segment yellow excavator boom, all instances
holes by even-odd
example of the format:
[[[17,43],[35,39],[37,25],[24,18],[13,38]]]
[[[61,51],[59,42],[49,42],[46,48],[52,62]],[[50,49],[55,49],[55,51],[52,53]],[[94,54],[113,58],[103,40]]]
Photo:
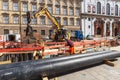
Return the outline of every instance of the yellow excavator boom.
[[[46,14],[46,15],[52,22],[55,26],[56,28],[57,26],[57,30],[60,31],[60,27],[61,27],[55,17],[51,15],[51,14],[45,6],[42,8],[42,10],[37,11],[34,15],[34,17],[36,17]]]
[[[60,41],[64,41],[66,37],[68,40],[70,37],[70,35],[64,32],[67,31],[60,28],[63,27],[58,23],[57,19],[53,16],[51,14],[48,10],[46,6],[43,7],[43,8],[34,13],[34,17],[36,18],[40,16],[45,14],[51,21],[55,26],[57,30],[58,31],[53,34],[53,38],[51,39],[58,41],[59,40]]]

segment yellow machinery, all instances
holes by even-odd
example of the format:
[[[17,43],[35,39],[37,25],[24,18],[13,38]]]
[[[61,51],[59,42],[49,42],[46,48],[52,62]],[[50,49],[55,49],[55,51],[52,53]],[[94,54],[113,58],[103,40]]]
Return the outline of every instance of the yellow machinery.
[[[56,30],[56,31],[53,35],[52,39],[55,41],[64,41],[66,39],[70,39],[70,34],[66,31],[68,30],[62,29],[61,28],[62,26],[58,23],[57,19],[53,16],[51,14],[48,10],[46,6],[45,5],[42,9],[34,13],[34,17],[37,18],[37,17],[45,14],[52,22],[55,26]]]

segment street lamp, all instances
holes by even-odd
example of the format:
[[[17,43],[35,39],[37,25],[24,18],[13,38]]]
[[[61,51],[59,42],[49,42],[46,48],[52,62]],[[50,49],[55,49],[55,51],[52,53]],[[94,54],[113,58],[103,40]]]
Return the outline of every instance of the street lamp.
[[[20,44],[21,42],[20,47],[22,46],[22,32],[21,27],[22,29],[21,22],[21,0],[19,0],[18,5],[19,3],[19,13],[20,11],[19,17],[19,21],[20,25],[19,30],[20,28],[19,32],[20,36]]]
[[[19,21],[20,25],[19,29],[20,37],[21,43],[22,41],[22,37],[21,24],[21,0],[19,0],[18,5],[19,3]]]
[[[79,11],[80,9],[79,13],[80,19],[80,29],[82,32],[82,1],[84,0],[81,0],[79,4],[80,8]]]

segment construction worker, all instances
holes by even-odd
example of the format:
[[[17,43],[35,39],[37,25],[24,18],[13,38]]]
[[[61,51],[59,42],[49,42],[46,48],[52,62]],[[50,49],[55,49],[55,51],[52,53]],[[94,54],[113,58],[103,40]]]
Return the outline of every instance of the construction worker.
[[[74,46],[73,41],[70,40],[70,33],[66,30],[64,30],[64,38],[67,43],[68,46],[70,46],[70,54],[74,54]]]
[[[70,39],[70,34],[65,28],[64,32],[64,36],[66,39]]]

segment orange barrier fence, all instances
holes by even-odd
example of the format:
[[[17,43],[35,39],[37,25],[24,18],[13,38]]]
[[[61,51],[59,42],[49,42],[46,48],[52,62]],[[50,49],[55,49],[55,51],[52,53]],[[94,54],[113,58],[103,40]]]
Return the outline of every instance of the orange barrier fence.
[[[0,49],[0,52],[5,52],[3,53],[8,52],[19,52],[28,51],[41,50],[42,50],[42,47],[34,47],[32,48],[17,48],[5,49]]]
[[[107,47],[105,46],[109,47],[109,40],[84,40],[80,42],[74,42],[74,46],[75,50],[74,48],[74,53],[80,53],[81,51],[81,54],[83,50],[84,51],[90,48],[92,49],[96,49],[97,47],[102,48],[103,47]]]
[[[23,44],[19,43],[5,42],[0,42],[0,46],[5,47],[7,46],[8,47],[8,49],[6,48],[1,48],[0,50],[1,54],[3,52],[5,53],[6,51],[8,55],[9,53],[7,52],[10,52],[10,55],[13,51],[15,55],[16,53],[19,54],[19,52],[33,51],[37,51],[41,52],[38,54],[41,54],[43,57],[49,55],[54,55],[67,53],[72,54],[78,53],[82,53],[82,51],[84,51],[90,48],[92,49],[96,49],[97,47],[101,47],[100,48],[105,46],[109,46],[108,43],[109,45],[109,41],[105,39],[103,40],[83,40],[79,42],[72,42],[74,43],[74,47],[72,47],[68,46],[66,42],[50,42],[42,43],[42,47],[40,43],[39,45],[33,44]],[[22,48],[9,48],[8,46],[12,46],[13,45],[18,45],[20,46],[21,44]]]

